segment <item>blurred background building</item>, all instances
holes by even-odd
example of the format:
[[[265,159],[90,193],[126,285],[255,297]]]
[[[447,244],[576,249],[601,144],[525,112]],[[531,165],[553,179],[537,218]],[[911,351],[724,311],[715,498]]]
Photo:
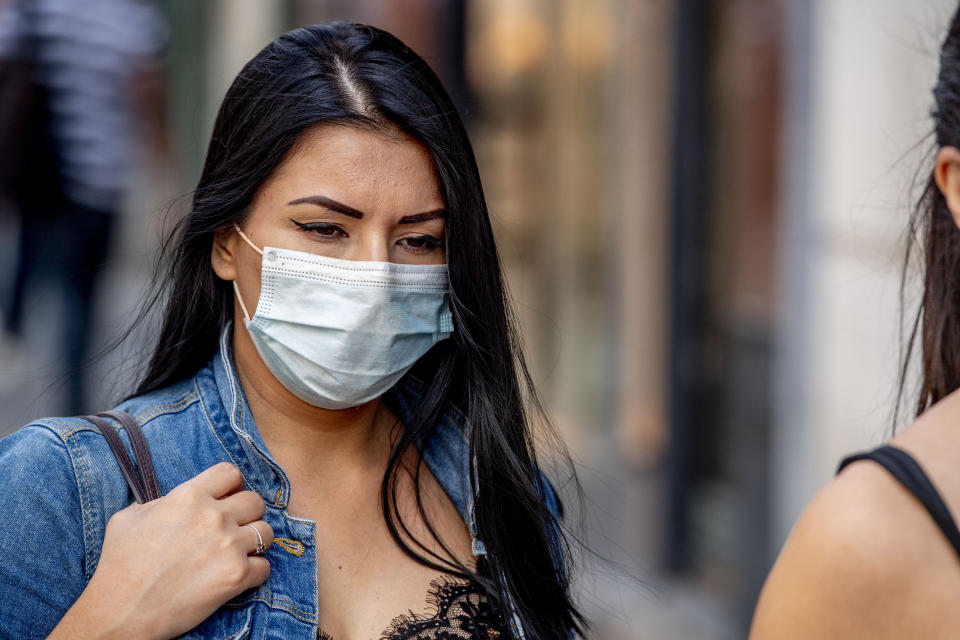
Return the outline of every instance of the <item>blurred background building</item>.
[[[241,65],[275,36],[298,25],[342,19],[374,23],[398,35],[436,67],[470,128],[501,250],[534,371],[556,424],[573,451],[586,492],[587,542],[605,561],[592,561],[578,588],[598,638],[742,639],[762,580],[803,506],[829,478],[843,453],[878,443],[891,431],[900,353],[900,279],[907,221],[918,181],[932,165],[929,112],[939,44],[957,2],[940,0],[206,0],[158,1],[169,27],[163,91],[171,152],[165,161],[144,153],[132,176],[95,302],[94,341],[103,348],[130,322],[148,282],[165,218],[182,214],[199,173],[219,100]],[[0,436],[38,415],[67,412],[70,374],[86,377],[86,410],[108,406],[129,389],[148,331],[75,373],[62,371],[62,357],[49,337],[63,317],[40,286],[28,295],[24,335],[0,340]],[[0,274],[7,274],[16,252],[17,217],[7,208],[0,213]],[[904,291],[908,312],[917,303],[917,288],[909,267]]]

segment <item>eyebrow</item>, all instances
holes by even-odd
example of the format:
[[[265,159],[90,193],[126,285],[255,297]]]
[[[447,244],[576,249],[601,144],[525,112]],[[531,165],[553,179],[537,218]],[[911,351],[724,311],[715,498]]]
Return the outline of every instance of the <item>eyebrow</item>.
[[[358,219],[362,219],[364,215],[363,212],[354,208],[325,196],[319,195],[313,195],[298,198],[288,202],[288,205],[308,204],[313,204],[344,215]],[[418,223],[445,217],[445,210],[441,208],[416,214],[405,216],[399,220],[399,224],[409,224]]]

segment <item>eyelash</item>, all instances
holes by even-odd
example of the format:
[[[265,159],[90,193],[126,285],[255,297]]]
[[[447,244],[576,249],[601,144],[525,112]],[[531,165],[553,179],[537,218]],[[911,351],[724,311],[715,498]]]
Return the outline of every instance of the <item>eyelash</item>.
[[[444,239],[428,235],[423,235],[412,237],[404,238],[400,241],[406,243],[403,248],[414,253],[427,253],[445,247]],[[290,220],[297,226],[300,231],[307,232],[317,232],[318,237],[324,240],[331,240],[339,235],[341,237],[348,237],[347,233],[340,227],[332,223],[322,222],[302,223],[294,220]],[[411,245],[410,242],[419,243],[423,243],[419,246]]]
[[[442,238],[438,238],[428,235],[423,235],[421,236],[412,237],[401,239],[407,243],[405,246],[406,249],[415,253],[427,253],[444,247],[444,241]],[[420,247],[416,247],[409,244],[411,241],[420,243],[424,243]]]
[[[334,238],[334,234],[322,232],[332,232],[340,234],[344,237],[347,236],[346,232],[339,226],[331,223],[323,222],[302,223],[294,220],[290,220],[298,227],[300,231],[307,232],[318,232],[319,237],[326,239]]]

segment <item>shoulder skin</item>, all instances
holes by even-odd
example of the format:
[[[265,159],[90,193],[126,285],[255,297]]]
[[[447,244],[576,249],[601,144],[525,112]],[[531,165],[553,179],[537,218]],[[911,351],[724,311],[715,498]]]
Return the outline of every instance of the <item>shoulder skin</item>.
[[[960,638],[960,609],[955,605],[960,594],[960,558],[920,502],[883,468],[870,460],[851,464],[814,498],[799,519],[772,570],[760,596],[751,631],[750,640],[832,639]],[[924,414],[919,420],[890,443],[908,451],[923,466],[956,519],[960,509],[960,397],[955,393]]]

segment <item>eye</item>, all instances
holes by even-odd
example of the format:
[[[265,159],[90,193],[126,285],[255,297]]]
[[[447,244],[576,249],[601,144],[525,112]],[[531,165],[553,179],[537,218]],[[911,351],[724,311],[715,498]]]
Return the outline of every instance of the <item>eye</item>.
[[[324,239],[334,239],[340,237],[348,237],[348,234],[339,226],[335,224],[327,222],[316,222],[302,223],[291,219],[292,222],[302,231],[311,233]]]
[[[401,239],[399,242],[406,250],[416,253],[427,253],[444,247],[444,239],[428,235],[410,237]]]

